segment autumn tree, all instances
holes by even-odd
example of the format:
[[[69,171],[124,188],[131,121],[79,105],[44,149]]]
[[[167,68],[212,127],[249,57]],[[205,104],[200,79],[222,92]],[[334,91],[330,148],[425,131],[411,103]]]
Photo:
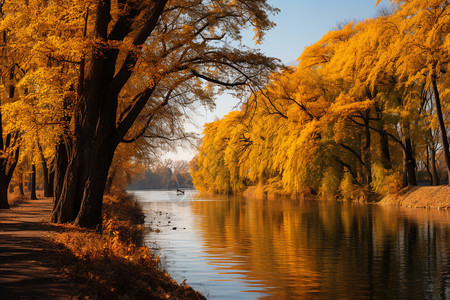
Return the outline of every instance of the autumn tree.
[[[11,122],[4,114],[4,108],[7,103],[14,101],[17,97],[17,93],[16,84],[21,75],[23,75],[22,71],[13,58],[7,51],[7,31],[2,29],[0,36],[0,65],[2,77],[1,79],[2,83],[0,90],[0,209],[9,209],[8,196],[8,188],[18,161],[19,155],[20,133],[19,131],[6,128]],[[0,19],[4,19],[3,5],[5,4],[1,1],[0,6]]]
[[[448,45],[449,40],[448,36],[450,32],[450,4],[447,0],[435,1],[425,1],[416,0],[412,1],[401,1],[402,7],[394,17],[402,19],[400,30],[402,34],[399,40],[401,47],[409,50],[399,56],[398,71],[405,78],[405,85],[409,86],[415,84],[424,83],[426,88],[432,91],[436,115],[438,121],[441,137],[440,141],[442,145],[443,153],[447,168],[447,177],[450,178],[450,151],[445,120],[445,110],[443,107],[443,103],[446,99],[441,96],[446,94],[446,88],[442,83],[448,80],[448,65],[450,61],[450,53]]]
[[[432,183],[437,184],[437,149],[441,147],[440,153],[445,159],[448,149],[446,124],[448,88],[448,35],[449,25],[448,1],[412,1],[396,1],[398,5],[374,18],[355,23],[351,22],[327,33],[317,42],[306,48],[300,56],[298,67],[272,74],[269,83],[263,88],[255,91],[239,113],[231,113],[220,120],[206,126],[198,157],[190,163],[195,185],[203,191],[219,191],[215,182],[231,183],[233,170],[241,168],[236,179],[244,184],[261,185],[266,189],[289,194],[317,193],[323,197],[371,200],[395,191],[403,186],[417,185],[418,168],[427,169]],[[234,129],[227,132],[219,130],[225,123],[235,127],[244,126],[245,143],[233,137]],[[240,158],[226,161],[228,153]],[[238,156],[232,149],[245,149]],[[435,141],[437,133],[441,135],[440,142]],[[232,118],[240,114],[242,118]]]
[[[246,134],[242,122],[243,112],[236,111],[228,114],[223,119],[212,122],[205,125],[204,136],[200,150],[198,160],[198,168],[191,168],[191,171],[195,186],[202,191],[229,194],[241,192],[245,186],[244,182],[246,173],[245,169],[242,175],[241,170],[245,168],[246,164],[244,162],[246,157],[245,152]]]
[[[94,228],[101,225],[102,196],[115,149],[120,142],[141,136],[139,131],[133,136],[126,135],[138,119],[142,124],[142,133],[146,126],[152,126],[153,116],[164,107],[170,106],[172,110],[182,114],[185,107],[194,105],[194,100],[206,103],[212,101],[214,94],[224,88],[238,89],[250,84],[263,83],[264,74],[276,67],[274,61],[252,50],[234,48],[241,38],[240,30],[251,27],[255,29],[257,42],[261,40],[265,32],[274,25],[269,19],[270,14],[276,12],[265,0],[257,1],[185,1],[181,0],[135,1],[85,1],[73,2],[65,1],[48,2],[32,1],[16,1],[8,4],[9,19],[5,22],[18,38],[26,40],[27,32],[41,24],[40,34],[33,36],[41,56],[49,58],[78,72],[76,82],[69,80],[66,92],[74,91],[73,101],[66,105],[71,111],[67,148],[67,168],[58,176],[65,176],[60,194],[56,199],[53,220],[57,222],[72,222],[81,226]],[[34,77],[46,76],[44,71],[48,64],[44,62],[36,62],[36,70],[41,70],[42,74],[34,72]],[[27,23],[18,19],[24,16],[24,9],[30,13]],[[64,96],[57,101],[64,103]]]

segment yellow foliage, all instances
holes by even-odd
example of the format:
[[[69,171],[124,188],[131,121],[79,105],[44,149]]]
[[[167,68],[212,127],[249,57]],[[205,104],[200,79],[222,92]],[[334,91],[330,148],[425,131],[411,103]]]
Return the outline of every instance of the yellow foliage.
[[[334,199],[338,196],[339,190],[341,183],[341,174],[338,173],[336,169],[332,168],[328,168],[325,172],[322,181],[319,192],[321,197],[324,199]]]
[[[385,170],[381,164],[373,164],[373,187],[376,192],[381,195],[384,196],[397,193],[402,187],[402,183],[401,174],[392,170]]]
[[[345,199],[364,199],[373,192],[383,195],[397,191],[402,182],[398,172],[403,166],[402,154],[406,137],[418,144],[433,142],[433,135],[438,127],[438,119],[432,103],[434,93],[431,89],[431,82],[435,80],[443,102],[445,114],[448,114],[450,90],[448,67],[450,59],[450,15],[448,11],[448,0],[412,0],[408,1],[396,1],[399,5],[392,14],[345,25],[341,29],[330,31],[317,42],[306,48],[300,56],[298,67],[283,70],[271,76],[270,81],[262,91],[253,94],[241,111],[229,114],[223,119],[207,125],[195,168],[194,183],[200,190],[239,191],[250,185],[257,185],[265,189],[282,189],[289,194],[319,192],[323,198],[340,196]],[[385,155],[386,148],[390,153],[389,170],[384,169],[379,162],[389,160]],[[421,158],[427,164],[425,155],[417,153],[417,159]]]
[[[358,187],[356,187],[351,176],[348,172],[345,172],[342,180],[339,187],[340,193],[342,196],[343,200],[348,200],[357,199],[358,193]]]

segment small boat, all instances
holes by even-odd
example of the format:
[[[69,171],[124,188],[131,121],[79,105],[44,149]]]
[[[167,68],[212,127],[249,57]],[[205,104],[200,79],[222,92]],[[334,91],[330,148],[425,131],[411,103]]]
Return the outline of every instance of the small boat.
[[[177,195],[184,195],[185,193],[185,191],[180,189],[177,189]]]

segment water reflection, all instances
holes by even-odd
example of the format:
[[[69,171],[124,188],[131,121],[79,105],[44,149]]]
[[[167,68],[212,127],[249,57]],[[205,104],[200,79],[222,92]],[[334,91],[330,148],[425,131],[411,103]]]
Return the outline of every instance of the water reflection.
[[[211,298],[231,299],[231,295],[238,298],[303,299],[369,298],[384,299],[450,299],[450,213],[425,210],[405,210],[375,206],[368,206],[316,201],[295,201],[284,199],[264,201],[235,198],[206,201],[194,201],[188,206],[181,206],[170,203],[146,203],[147,207],[172,213],[176,222],[185,224],[188,228],[184,231],[164,230],[150,238],[162,243],[162,252],[168,264],[169,271],[177,273],[177,259],[192,265],[184,271],[183,275],[191,285],[207,292]]]

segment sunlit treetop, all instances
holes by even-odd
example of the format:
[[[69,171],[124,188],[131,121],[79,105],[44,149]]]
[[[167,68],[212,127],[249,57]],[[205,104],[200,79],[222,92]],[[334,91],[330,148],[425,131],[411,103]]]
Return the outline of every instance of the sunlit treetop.
[[[334,30],[330,31],[317,42],[310,46],[305,48],[305,49],[299,58],[299,68],[305,68],[322,65],[328,63],[335,52],[339,44],[346,41],[354,34],[353,23],[348,23],[350,24],[345,25],[343,29],[339,30]]]

